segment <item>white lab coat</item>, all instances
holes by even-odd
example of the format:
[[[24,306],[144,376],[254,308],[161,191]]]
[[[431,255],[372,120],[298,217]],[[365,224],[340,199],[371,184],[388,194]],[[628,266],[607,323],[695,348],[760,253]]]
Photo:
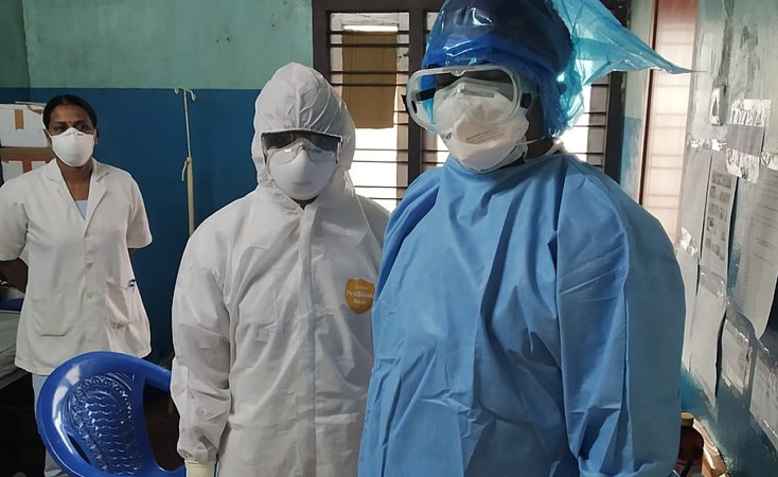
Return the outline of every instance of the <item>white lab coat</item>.
[[[127,172],[95,161],[89,192],[87,216],[83,218],[69,191],[55,160],[46,165],[12,180],[0,187],[0,261],[11,261],[23,256],[29,267],[28,283],[17,338],[16,366],[35,374],[47,375],[62,362],[86,351],[109,350],[143,357],[151,352],[148,320],[135,279],[127,248],[143,248],[152,242],[143,201],[137,184]]]
[[[319,74],[298,64],[281,68],[257,98],[253,152],[260,183],[255,191],[218,212],[199,227],[187,246],[177,281],[173,309],[173,335],[176,357],[173,367],[172,394],[181,416],[179,451],[187,461],[207,464],[219,458],[219,477],[263,476],[340,477],[355,476],[365,401],[372,363],[371,312],[372,286],[377,279],[387,212],[375,203],[355,194],[347,173],[354,151],[354,126],[343,102]],[[342,136],[345,140],[334,180],[315,201],[303,209],[283,194],[265,171],[259,138],[263,131],[299,128]]]

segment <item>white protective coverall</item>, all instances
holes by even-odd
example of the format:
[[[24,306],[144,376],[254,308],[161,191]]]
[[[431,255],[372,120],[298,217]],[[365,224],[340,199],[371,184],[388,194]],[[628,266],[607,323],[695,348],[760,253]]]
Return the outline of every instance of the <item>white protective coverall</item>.
[[[372,355],[370,311],[388,213],[375,203],[355,194],[348,173],[355,150],[355,129],[343,100],[318,72],[296,63],[279,69],[256,100],[252,154],[257,169],[259,185],[254,191],[217,212],[200,226],[187,245],[178,276],[173,307],[173,337],[176,355],[173,366],[172,395],[181,416],[178,450],[187,462],[209,465],[218,458],[219,477],[278,476],[348,477],[355,476]],[[343,137],[337,170],[331,182],[315,201],[303,208],[281,192],[266,170],[260,135],[295,128]]]

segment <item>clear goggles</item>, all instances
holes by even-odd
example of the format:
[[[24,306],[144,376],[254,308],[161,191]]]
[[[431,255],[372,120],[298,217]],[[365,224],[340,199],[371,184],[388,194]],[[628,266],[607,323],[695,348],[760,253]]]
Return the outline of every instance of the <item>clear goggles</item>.
[[[507,108],[501,116],[491,118],[490,123],[497,125],[512,117],[521,105],[523,94],[531,92],[531,88],[522,85],[520,78],[508,69],[494,65],[475,65],[473,66],[456,66],[421,70],[412,75],[407,86],[407,108],[410,115],[418,124],[429,131],[436,132],[435,102],[455,94],[462,93],[474,96],[482,96],[488,94],[501,94],[513,104],[512,108]]]
[[[338,158],[342,142],[342,137],[336,135],[332,135],[306,130],[287,130],[276,132],[267,132],[262,134],[261,139],[263,153],[266,158],[270,156],[275,151],[287,149],[293,146],[298,142],[307,143],[316,148],[334,155]]]

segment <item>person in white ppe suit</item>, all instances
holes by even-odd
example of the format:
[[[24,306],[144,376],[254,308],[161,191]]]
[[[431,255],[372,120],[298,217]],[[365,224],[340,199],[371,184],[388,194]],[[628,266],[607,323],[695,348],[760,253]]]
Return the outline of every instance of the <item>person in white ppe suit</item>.
[[[347,477],[355,475],[372,355],[370,312],[387,217],[386,211],[373,202],[355,194],[348,173],[355,149],[355,128],[344,102],[320,74],[303,65],[291,64],[279,69],[257,98],[252,153],[260,182],[254,191],[213,215],[197,229],[186,248],[177,280],[173,308],[173,337],[176,356],[173,364],[172,395],[181,417],[178,450],[185,460],[188,477],[212,476],[217,459],[220,477],[287,476]]]

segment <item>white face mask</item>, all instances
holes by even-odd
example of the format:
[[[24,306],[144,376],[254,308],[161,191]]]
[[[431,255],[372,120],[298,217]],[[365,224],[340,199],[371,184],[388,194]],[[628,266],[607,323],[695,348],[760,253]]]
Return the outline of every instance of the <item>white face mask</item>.
[[[76,129],[71,127],[61,134],[55,136],[51,136],[52,148],[57,157],[70,167],[83,167],[91,158],[93,153],[95,142],[95,136],[93,135],[84,133]]]
[[[330,182],[337,167],[337,157],[336,153],[319,149],[306,139],[299,139],[287,147],[273,150],[267,159],[268,171],[274,182],[286,195],[295,200],[304,201],[314,199],[325,189]]]
[[[507,120],[495,123],[495,118],[505,117],[514,109],[514,103],[503,94],[499,85],[489,85],[487,82],[465,78],[451,86],[436,93],[434,115],[437,127],[444,142],[453,156],[466,168],[482,173],[489,172],[517,160],[526,154],[527,150],[526,134],[529,128],[526,109],[520,108]]]

